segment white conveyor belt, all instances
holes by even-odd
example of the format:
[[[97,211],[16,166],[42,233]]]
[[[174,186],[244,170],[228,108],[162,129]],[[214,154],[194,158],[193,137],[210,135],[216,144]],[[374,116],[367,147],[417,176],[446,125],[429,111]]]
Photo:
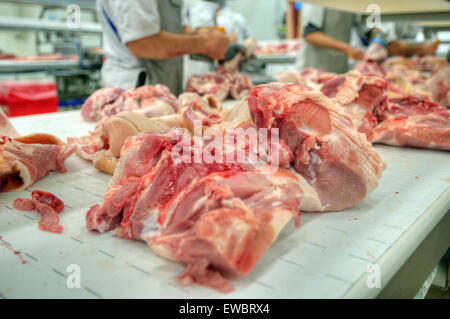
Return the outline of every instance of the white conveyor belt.
[[[0,297],[9,298],[263,298],[312,298],[375,297],[450,208],[450,153],[441,151],[400,148],[378,145],[375,147],[388,164],[378,188],[356,207],[335,213],[302,213],[302,227],[296,229],[292,223],[285,228],[278,239],[254,268],[248,277],[233,282],[236,291],[226,295],[200,286],[180,287],[174,278],[183,272],[184,267],[156,256],[141,242],[123,240],[108,234],[90,233],[85,226],[85,215],[91,205],[100,203],[111,177],[97,171],[88,163],[74,155],[66,161],[67,174],[52,173],[24,191],[0,194]],[[60,215],[60,223],[64,228],[62,235],[40,231],[37,224],[40,217],[36,212],[18,212],[11,207],[16,197],[28,197],[33,189],[52,192],[66,203],[66,208]],[[83,135],[95,125],[82,121],[78,111],[12,119],[19,133],[49,132],[63,138]],[[68,288],[66,283],[69,275],[68,267],[74,263],[80,267],[80,288]],[[369,288],[366,282],[369,266],[379,265],[381,288]],[[22,254],[17,255],[7,248],[8,245]],[[21,263],[20,256],[27,262]]]

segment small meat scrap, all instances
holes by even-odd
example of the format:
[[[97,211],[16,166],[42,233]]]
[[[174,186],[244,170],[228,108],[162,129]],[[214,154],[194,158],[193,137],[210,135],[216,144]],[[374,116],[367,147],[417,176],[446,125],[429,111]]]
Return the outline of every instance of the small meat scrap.
[[[38,225],[40,230],[56,233],[61,233],[64,228],[58,224],[59,220],[58,214],[63,211],[64,207],[63,201],[58,198],[54,195],[48,192],[37,190],[32,191],[32,199],[22,198],[18,198],[14,200],[13,205],[14,208],[21,211],[31,211],[35,210],[41,215],[41,219]]]

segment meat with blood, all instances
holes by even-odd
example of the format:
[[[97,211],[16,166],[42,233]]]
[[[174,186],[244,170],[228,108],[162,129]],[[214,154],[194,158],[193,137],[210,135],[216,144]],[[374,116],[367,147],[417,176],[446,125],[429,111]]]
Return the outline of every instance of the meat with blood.
[[[426,85],[428,90],[430,90],[434,101],[441,104],[446,106],[450,106],[450,63],[447,63],[435,72],[428,80]]]
[[[169,133],[159,134],[143,133],[128,140],[126,144],[117,170],[102,204],[92,207],[86,216],[88,229],[103,232],[114,228],[117,235],[144,241],[157,253],[164,257],[176,260],[187,265],[186,271],[179,279],[180,283],[185,284],[196,282],[224,291],[230,291],[232,287],[225,278],[239,277],[247,274],[276,237],[278,233],[287,221],[298,212],[302,190],[297,184],[298,178],[295,174],[287,172],[272,176],[245,170],[238,164],[175,163],[172,157],[171,150],[174,145]]]
[[[429,98],[421,96],[405,96],[401,98],[392,98],[384,105],[376,109],[375,113],[380,122],[369,135],[369,140],[374,143],[380,143],[399,146],[407,146],[423,148],[431,148],[445,150],[450,150],[450,111],[443,106],[439,104],[432,102]]]
[[[124,90],[118,87],[112,88],[103,88],[94,92],[90,96],[83,105],[81,110],[81,114],[83,118],[89,121],[97,121],[101,120],[102,116],[102,110],[109,105],[113,104],[119,97],[124,91]]]
[[[121,112],[128,111],[139,110],[148,117],[157,117],[176,113],[178,109],[178,105],[175,97],[165,85],[147,85],[141,87],[135,88],[125,91],[119,88],[106,88],[98,90],[91,95],[82,107],[81,114],[84,119],[97,122]]]
[[[266,128],[279,128],[281,140],[291,149],[294,156],[293,165],[297,172],[302,175],[318,194],[325,210],[341,210],[360,203],[377,185],[385,166],[384,162],[364,136],[356,131],[350,118],[341,106],[320,92],[312,91],[309,87],[301,85],[273,83],[254,87],[248,100],[250,110],[256,126]]]
[[[229,71],[223,69],[216,73],[209,73],[194,75],[188,80],[187,85],[186,92],[193,92],[202,95],[210,94],[216,97],[219,101],[223,101],[230,96],[234,99],[238,100],[247,97],[253,85],[249,77],[242,73]]]
[[[355,70],[353,70],[328,82],[323,86],[321,91],[327,96],[331,98],[336,98],[337,101],[351,117],[356,128],[362,133],[369,134],[370,132],[377,123],[377,119],[373,114],[374,109],[380,105],[386,103],[386,99],[385,92],[388,86],[388,82],[384,78],[374,74],[362,74]]]
[[[194,75],[188,79],[186,90],[186,92],[192,92],[200,94],[200,95],[211,94],[221,101],[225,100],[229,94],[230,86],[230,81],[223,75],[216,73],[207,73],[203,74]]]
[[[41,215],[41,219],[38,224],[38,225],[41,230],[56,233],[61,233],[64,228],[58,224],[59,220],[58,214],[62,212],[64,208],[64,203],[58,198],[54,195],[48,192],[36,190],[32,192],[32,199],[23,198],[19,198],[15,199],[13,203],[13,207],[18,210],[25,211],[30,211],[35,210]]]

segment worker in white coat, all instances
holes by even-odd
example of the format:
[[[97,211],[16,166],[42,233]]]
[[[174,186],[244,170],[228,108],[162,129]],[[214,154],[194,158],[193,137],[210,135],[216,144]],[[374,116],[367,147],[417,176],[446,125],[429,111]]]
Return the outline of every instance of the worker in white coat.
[[[135,0],[131,1],[115,0],[97,0],[97,12],[103,31],[103,42],[106,60],[102,68],[102,80],[104,88],[117,86],[127,89],[146,84],[165,84],[175,94],[182,93],[183,63],[182,56],[190,54],[202,54],[216,60],[223,59],[230,42],[229,38],[222,33],[213,29],[208,32],[194,33],[187,27],[183,28],[182,0]]]
[[[227,5],[227,1],[223,0],[219,0],[214,2],[202,0],[188,0],[187,2],[189,14],[189,25],[193,28],[205,28],[220,26],[224,28],[227,35],[231,38],[232,42],[237,42],[241,43],[245,40],[251,37],[251,32],[244,16],[238,12],[231,10]]]
[[[251,32],[246,20],[244,16],[238,12],[230,10],[227,6],[227,1],[219,1],[219,7],[216,12],[216,24],[225,28],[227,34],[235,37],[235,41],[241,43],[245,40],[251,37]]]

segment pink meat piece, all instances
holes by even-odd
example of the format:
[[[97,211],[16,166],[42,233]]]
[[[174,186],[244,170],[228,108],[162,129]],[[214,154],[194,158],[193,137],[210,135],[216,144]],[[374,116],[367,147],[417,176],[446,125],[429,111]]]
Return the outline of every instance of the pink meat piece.
[[[328,98],[320,92],[312,91],[309,87],[301,85],[272,83],[255,87],[252,91],[248,101],[254,122],[258,127],[269,128],[280,128],[280,139],[291,149],[294,156],[293,165],[297,172],[305,178],[318,194],[320,199],[326,210],[340,210],[360,203],[377,185],[385,166],[384,162],[364,136],[356,131],[351,120],[342,107],[333,100]]]
[[[450,111],[443,106],[433,102],[426,97],[420,96],[406,96],[399,98],[395,98],[389,99],[388,103],[376,109],[375,113],[380,122],[369,135],[369,140],[373,143],[380,143],[398,146],[407,146],[423,148],[431,148],[445,150],[450,150]]]
[[[432,93],[433,100],[436,102],[446,106],[450,106],[450,63],[447,63],[439,69],[435,70],[435,72],[427,82],[427,87]]]
[[[58,213],[62,212],[63,209],[64,211],[64,204],[62,200],[61,200],[51,193],[43,191],[37,190],[33,190],[32,193],[32,199],[33,199],[41,203],[48,205]]]
[[[302,196],[307,199],[304,205],[320,207],[318,200],[311,204],[314,193],[301,187],[302,178],[287,169],[279,169],[276,173],[264,174],[264,167],[256,168],[251,165],[232,163],[193,163],[174,163],[172,150],[180,140],[173,138],[174,132],[145,133],[129,138],[124,147],[120,161],[103,202],[91,208],[86,217],[88,230],[103,232],[114,229],[116,235],[146,242],[153,251],[162,256],[182,263],[187,266],[185,273],[178,278],[180,284],[187,285],[195,282],[227,293],[233,288],[227,279],[242,277],[247,274],[272,243],[283,226],[294,216],[299,225],[299,209]],[[184,136],[191,141],[190,134]]]
[[[0,143],[0,151],[3,158],[7,164],[17,176],[20,180],[20,184],[12,190],[21,190],[26,188],[31,185],[51,171],[55,171],[61,173],[65,173],[66,169],[64,163],[67,158],[75,152],[76,148],[70,145],[36,144],[28,144],[13,140],[7,137],[2,137]]]
[[[225,76],[218,73],[207,73],[203,74],[193,75],[187,82],[186,92],[190,92],[197,93],[201,95],[210,94],[215,96],[220,101],[225,100],[229,94],[230,90],[230,83],[229,79]]]
[[[385,48],[379,43],[373,43],[371,44],[370,44],[365,54],[365,60],[368,61],[377,62],[381,62],[385,60],[387,58],[388,54],[388,50]]]
[[[249,96],[250,90],[252,89],[253,85],[250,79],[247,75],[237,72],[222,72],[221,74],[226,76],[230,82],[230,94],[232,98],[236,100],[240,100],[248,96]]]
[[[35,210],[41,215],[41,219],[38,224],[38,225],[41,230],[56,233],[61,233],[64,228],[58,224],[59,220],[58,214],[64,209],[64,203],[58,198],[51,193],[42,191],[34,190],[32,193],[32,199],[20,198],[15,199],[13,203],[13,207],[18,210],[25,211],[30,211]]]
[[[83,105],[81,110],[81,114],[84,119],[88,121],[92,121],[96,122],[102,119],[102,110],[106,107],[113,104],[116,100],[124,91],[124,90],[118,87],[112,88],[103,88],[96,91],[89,97]]]
[[[106,117],[110,117],[121,112],[144,109],[148,110],[148,117],[162,116],[176,113],[178,110],[178,106],[176,98],[165,85],[159,85],[154,86],[148,85],[128,90],[122,93],[115,103],[104,109],[104,113]]]
[[[358,131],[366,134],[370,133],[377,123],[377,119],[373,114],[374,109],[381,104],[386,103],[386,98],[385,93],[388,86],[388,82],[384,78],[374,74],[361,74],[359,71],[353,70],[328,82],[323,86],[321,91],[327,96],[331,98],[336,98],[337,102],[351,115],[354,124]]]
[[[148,117],[153,117],[173,114],[178,111],[178,106],[176,98],[165,85],[148,85],[132,89],[125,91],[119,88],[107,88],[101,89],[93,93],[82,107],[81,115],[87,120],[96,121],[103,120],[124,111],[145,110],[144,114]]]
[[[317,90],[320,90],[323,85],[329,81],[339,76],[335,73],[326,72],[322,70],[313,68],[306,68],[302,70],[300,74],[303,79],[306,80],[306,84]]]
[[[427,56],[420,57],[417,61],[417,66],[416,66],[419,70],[434,73],[443,67],[448,64],[448,62],[446,58],[440,57],[433,55],[425,55]]]
[[[355,65],[354,69],[358,71],[362,74],[366,74],[369,75],[374,74],[380,76],[384,76],[384,71],[380,63],[369,61],[361,61]]]

